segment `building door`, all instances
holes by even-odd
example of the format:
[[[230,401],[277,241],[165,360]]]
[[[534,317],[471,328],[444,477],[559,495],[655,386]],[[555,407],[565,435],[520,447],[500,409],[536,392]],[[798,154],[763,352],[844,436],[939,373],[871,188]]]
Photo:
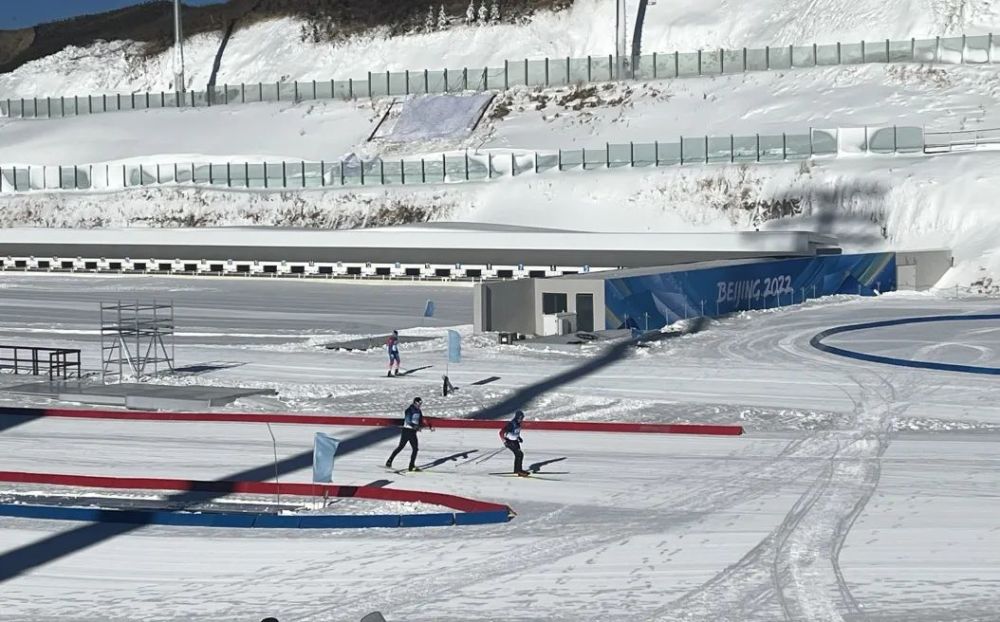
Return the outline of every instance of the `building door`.
[[[582,331],[590,332],[594,331],[594,309],[593,294],[576,294],[576,308],[577,330]]]

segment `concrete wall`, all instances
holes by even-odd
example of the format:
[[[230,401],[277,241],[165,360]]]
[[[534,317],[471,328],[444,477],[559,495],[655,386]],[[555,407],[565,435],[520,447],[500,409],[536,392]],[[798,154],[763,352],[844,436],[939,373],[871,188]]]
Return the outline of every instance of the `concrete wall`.
[[[505,281],[483,281],[474,287],[474,332],[497,331],[533,334],[535,330],[535,279],[520,279]],[[541,307],[539,301],[538,311],[540,314]]]
[[[914,290],[918,291],[932,288],[953,265],[953,258],[950,250],[928,250],[924,251],[913,251],[897,252],[897,290]]]

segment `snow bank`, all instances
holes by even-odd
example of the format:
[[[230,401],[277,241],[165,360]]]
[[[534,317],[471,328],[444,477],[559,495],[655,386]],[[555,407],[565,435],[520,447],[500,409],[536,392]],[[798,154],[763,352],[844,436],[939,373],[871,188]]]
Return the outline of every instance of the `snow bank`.
[[[528,23],[479,26],[458,26],[442,31],[388,38],[378,30],[343,41],[316,44],[302,41],[303,21],[293,18],[265,21],[237,30],[228,43],[217,80],[221,84],[364,77],[367,72],[495,66],[523,58],[605,56],[614,50],[615,0],[576,0],[570,9],[555,13],[539,12]],[[752,46],[871,41],[954,34],[986,34],[1000,25],[1000,9],[987,2],[968,3],[963,0],[858,0],[849,4],[836,0],[761,0],[757,2],[730,3],[723,0],[682,0],[655,4],[647,10],[643,39],[643,52],[665,52]],[[67,94],[172,90],[172,50],[146,58],[141,44],[125,41],[100,42],[86,48],[69,48],[0,76],[0,95],[13,98]],[[190,37],[185,47],[188,87],[205,88],[221,38],[217,32]],[[627,0],[629,21],[634,20],[638,0]]]
[[[987,276],[996,280],[1000,273],[1000,217],[991,198],[1000,193],[999,153],[984,152],[926,157],[873,157],[753,166],[726,166],[528,174],[495,184],[465,184],[442,187],[396,187],[290,193],[223,192],[184,189],[134,190],[111,195],[39,194],[0,198],[0,226],[110,227],[145,226],[270,225],[342,228],[438,220],[451,220],[604,231],[731,231],[759,227],[813,230],[838,237],[847,250],[950,248],[958,264],[942,284],[968,284]]]

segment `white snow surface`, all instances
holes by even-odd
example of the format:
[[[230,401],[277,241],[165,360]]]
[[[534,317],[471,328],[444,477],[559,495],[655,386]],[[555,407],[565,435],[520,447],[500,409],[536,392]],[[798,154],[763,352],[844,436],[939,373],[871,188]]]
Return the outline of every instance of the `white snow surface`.
[[[390,478],[392,487],[427,489],[508,503],[519,513],[509,524],[469,528],[300,532],[149,527],[118,535],[46,563],[3,584],[5,616],[31,620],[231,619],[354,620],[377,608],[390,620],[698,620],[766,621],[775,620],[989,620],[1000,606],[1000,536],[995,524],[1000,491],[994,469],[1000,419],[989,378],[885,366],[832,357],[808,346],[812,334],[835,324],[913,316],[988,312],[997,299],[894,294],[873,299],[839,297],[712,321],[704,332],[663,342],[550,388],[524,406],[529,418],[744,423],[747,435],[727,438],[524,431],[526,462],[551,479],[521,480],[488,475],[509,468],[510,456],[443,463],[420,476],[387,477],[381,466],[395,438],[339,457],[335,471],[338,483],[357,484]],[[119,295],[176,296],[190,326],[229,334],[221,342],[194,338],[177,349],[182,362],[227,361],[233,365],[201,376],[160,382],[274,386],[280,394],[237,402],[230,410],[270,410],[389,416],[421,393],[427,416],[463,417],[600,356],[598,348],[564,351],[501,346],[463,325],[463,361],[449,371],[460,392],[446,399],[438,394],[447,323],[416,329],[427,288],[381,288],[363,285],[280,283],[282,297],[300,295],[304,304],[279,311],[278,300],[254,294],[262,285],[239,280],[123,279],[4,275],[0,279],[8,306],[0,325],[12,334],[36,326],[31,307],[46,303],[52,333],[33,338],[83,346],[92,365],[94,338],[58,332],[91,325],[92,301],[108,286]],[[220,479],[244,469],[270,464],[272,447],[267,429],[260,425],[92,421],[42,418],[7,427],[0,434],[0,470],[39,470],[39,465],[68,473]],[[351,316],[376,317],[387,299],[393,304],[391,325],[438,338],[402,352],[404,368],[433,367],[402,379],[381,379],[384,353],[332,353],[290,334],[286,350],[265,349],[241,333],[287,331],[329,335],[350,327]],[[1000,364],[995,321],[841,337],[838,346],[948,361],[968,360],[951,344],[978,343],[980,365]],[[480,458],[497,448],[495,431],[443,430],[422,434],[420,463],[471,450]],[[77,524],[2,519],[1,552],[71,531]],[[274,424],[279,460],[310,449],[314,428]],[[401,576],[421,576],[419,590],[388,589]],[[365,430],[332,427],[323,431],[348,439]],[[283,481],[309,481],[308,469],[283,475]],[[459,295],[438,308],[471,308]],[[500,379],[478,387],[471,383],[492,375]],[[325,290],[333,307],[322,309]]]
[[[388,38],[379,30],[331,43],[316,44],[302,40],[303,21],[293,18],[272,20],[237,29],[226,47],[217,84],[228,84],[361,77],[369,71],[503,66],[503,61],[530,58],[605,55],[614,52],[614,0],[576,0],[570,9],[555,13],[540,11],[528,23],[478,26],[459,25],[442,31]],[[643,34],[644,53],[753,46],[870,41],[961,34],[987,34],[1000,23],[1000,11],[991,0],[860,0],[846,4],[837,0],[766,0],[734,3],[723,0],[685,0],[649,6]],[[6,98],[115,92],[173,90],[172,49],[147,58],[142,45],[127,41],[110,41],[83,48],[70,48],[33,62],[0,77],[0,92]],[[187,87],[205,88],[222,35],[216,33],[192,36],[185,45]],[[633,23],[638,0],[627,0],[629,22]]]

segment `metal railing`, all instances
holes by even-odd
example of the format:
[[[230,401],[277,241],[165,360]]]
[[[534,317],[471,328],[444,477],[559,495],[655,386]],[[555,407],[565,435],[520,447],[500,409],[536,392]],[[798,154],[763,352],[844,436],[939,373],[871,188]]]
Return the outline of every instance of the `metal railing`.
[[[0,95],[0,110],[5,116],[25,118],[54,118],[120,111],[188,107],[205,107],[260,102],[321,100],[450,93],[474,90],[505,90],[516,86],[549,87],[623,80],[651,80],[719,75],[772,70],[877,63],[906,63],[985,64],[1000,61],[1000,42],[989,35],[847,42],[750,48],[701,50],[686,52],[655,53],[618,60],[613,55],[599,56],[506,60],[502,67],[476,67],[387,71],[368,71],[360,77],[288,82],[279,81],[209,87],[203,90],[61,95],[26,98],[6,98]]]
[[[779,162],[836,156],[844,150],[868,154],[921,153],[924,148],[923,130],[919,127],[899,126],[817,129],[799,133],[677,137],[673,140],[644,143],[605,143],[602,147],[549,151],[464,151],[417,158],[323,161],[119,164],[44,166],[0,166],[0,192],[111,190],[173,184],[266,190],[309,189],[335,187],[432,184],[482,181],[549,171],[589,170],[698,164]]]
[[[80,349],[53,348],[29,346],[7,345],[0,345],[0,370],[12,370],[15,375],[26,373],[37,376],[47,372],[51,381],[58,377],[64,379],[71,377],[74,369],[77,378],[81,377]]]
[[[953,131],[937,131],[924,133],[925,138],[924,153],[936,153],[973,150],[994,145],[1000,145],[1000,128]]]

